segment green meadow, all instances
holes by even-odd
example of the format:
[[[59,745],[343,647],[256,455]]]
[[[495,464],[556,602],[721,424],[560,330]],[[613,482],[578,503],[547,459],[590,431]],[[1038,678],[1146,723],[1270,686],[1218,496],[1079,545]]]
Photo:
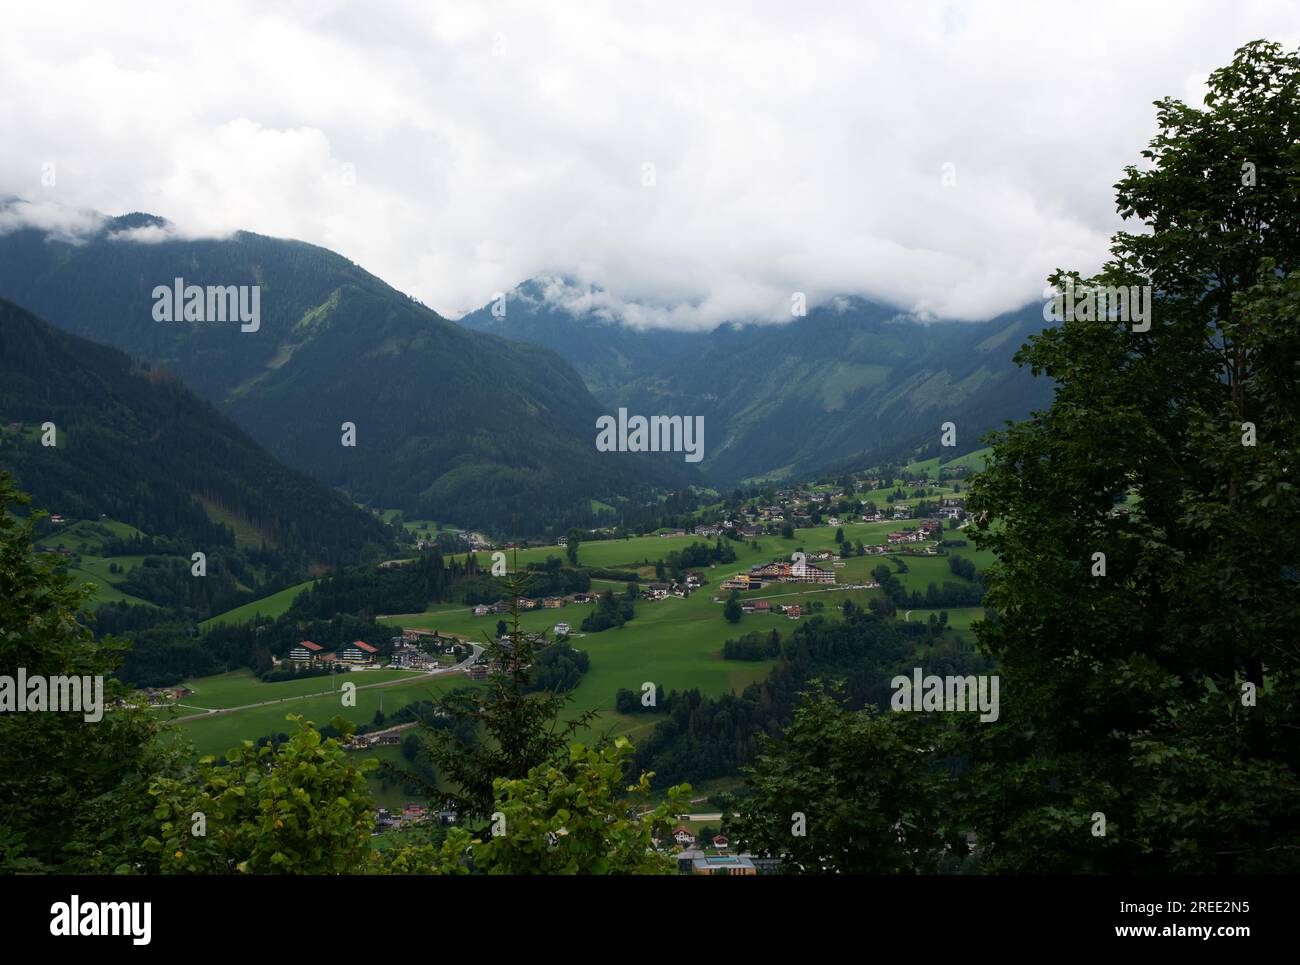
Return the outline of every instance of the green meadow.
[[[240,548],[258,548],[264,545],[273,547],[277,545],[276,541],[265,532],[257,528],[246,518],[225,508],[211,500],[195,494],[195,498],[200,502],[209,518],[215,522],[229,527],[234,534],[236,546]]]
[[[629,570],[647,566],[652,568],[655,561],[675,550],[680,551],[694,543],[714,544],[716,538],[689,535],[677,537],[652,535],[615,540],[581,542],[578,553],[579,564],[585,566]],[[793,540],[777,536],[760,536],[756,538],[761,548],[755,552],[749,542],[730,542],[737,554],[737,562],[718,566],[731,573],[770,559],[787,558],[798,548],[808,552],[838,549],[834,539],[836,526],[795,529]],[[909,520],[889,521],[873,523],[847,523],[841,527],[846,538],[854,541],[861,540],[866,545],[886,543],[888,533],[917,523]],[[554,546],[505,551],[508,565],[514,570],[516,555],[520,569],[531,563],[540,563],[552,556],[564,558],[564,549]],[[481,551],[477,555],[480,566],[491,565],[491,552]],[[878,501],[883,505],[883,493]]]
[[[834,548],[835,526],[796,530],[794,538],[758,537],[758,551],[748,543],[731,543],[737,554],[736,562],[703,568],[708,584],[686,599],[672,597],[656,602],[638,601],[635,618],[623,627],[585,635],[577,628],[593,607],[570,604],[562,609],[525,611],[519,616],[522,630],[552,630],[557,622],[568,622],[575,631],[573,645],[588,652],[592,665],[574,692],[573,711],[598,710],[601,716],[588,732],[640,737],[655,725],[656,714],[620,715],[613,710],[619,688],[641,693],[644,683],[654,683],[659,694],[694,687],[707,694],[738,692],[767,675],[772,662],[725,661],[720,654],[725,641],[748,631],[776,629],[786,638],[798,624],[781,614],[746,614],[737,625],[725,622],[721,601],[728,595],[717,586],[731,575],[760,562],[789,557],[797,548],[809,552]],[[581,544],[578,560],[584,565],[643,571],[647,580],[653,579],[653,561],[703,538],[652,536]],[[742,593],[742,599],[770,599],[774,603],[822,604],[818,613],[834,620],[845,598],[864,606],[877,591],[785,584]],[[480,639],[494,631],[499,616],[474,617],[470,608],[444,608],[437,612],[388,616],[382,619],[396,627],[421,628]],[[928,582],[962,581],[949,570],[945,557],[904,557],[910,573],[901,576],[908,586],[924,591]],[[888,533],[911,523],[893,522],[845,524],[845,537],[868,544],[885,543]],[[838,584],[869,582],[871,570],[885,562],[885,557],[850,557],[836,571]],[[539,562],[563,552],[554,546],[518,551],[518,563]],[[625,584],[597,581],[592,589],[623,591]],[[952,551],[976,559],[972,546]],[[483,564],[491,554],[480,554]]]
[[[436,535],[440,530],[459,531],[462,527],[443,521],[406,518],[399,509],[383,509],[378,514],[385,523],[392,523],[397,517],[402,516],[404,529],[411,534],[428,538]]]
[[[738,556],[734,563],[699,568],[709,583],[686,599],[672,597],[659,601],[638,600],[634,619],[621,628],[583,634],[578,627],[595,606],[571,604],[559,609],[525,611],[519,615],[522,630],[549,631],[562,621],[574,628],[573,645],[588,652],[591,667],[573,693],[570,713],[598,710],[598,719],[579,736],[587,740],[601,734],[644,737],[659,719],[656,713],[621,715],[614,710],[616,691],[624,688],[640,694],[645,683],[655,684],[657,695],[693,688],[710,695],[739,691],[766,676],[773,662],[725,661],[721,654],[724,641],[750,631],[774,629],[787,638],[799,624],[780,614],[747,614],[735,625],[724,620],[720,582],[756,564],[789,557],[795,551],[835,550],[833,526],[796,530],[793,540],[765,535],[753,543],[729,543]],[[178,723],[201,753],[219,753],[243,740],[286,729],[285,714],[298,712],[321,724],[339,713],[358,722],[372,721],[382,695],[387,714],[407,703],[468,682],[460,674],[356,692],[357,708],[343,708],[338,695],[315,696]],[[879,589],[846,589],[844,585],[870,582],[872,569],[888,561],[886,556],[848,557],[836,572],[837,587],[779,584],[743,593],[741,599],[769,599],[775,604],[801,603],[805,614],[839,619],[839,607],[847,598],[864,607]],[[310,694],[330,688],[329,677],[265,685],[244,671],[185,682],[196,694],[183,702],[190,707],[231,707]],[[584,542],[578,551],[581,565],[641,572],[643,584],[653,580],[653,562],[704,538],[644,536],[620,540]],[[427,629],[480,641],[494,633],[499,616],[476,617],[465,604],[438,604],[421,613],[383,616],[380,621],[394,627]],[[903,556],[908,572],[899,576],[908,587],[924,591],[929,582],[961,581],[949,569],[945,557]],[[887,534],[911,521],[844,524],[845,537],[869,544],[885,543]],[[564,554],[552,545],[506,552],[510,569]],[[963,631],[983,614],[979,607],[949,610],[949,626]],[[255,611],[270,615],[273,596],[213,619],[250,618]],[[362,685],[407,672],[371,671],[345,677]],[[991,558],[969,545],[950,551],[972,559],[982,568]],[[594,580],[593,593],[609,588],[623,593],[626,583]],[[479,552],[479,563],[490,566],[491,552]],[[927,620],[930,610],[916,610],[911,619]],[[944,532],[946,538],[964,538],[960,531]],[[391,789],[394,803],[401,797],[400,789]],[[302,590],[300,585],[275,597]]]
[[[967,607],[965,608],[951,608],[947,610],[948,616],[948,627],[953,630],[962,631],[967,631],[971,629],[973,623],[984,618],[984,610],[980,607]],[[938,616],[941,610],[937,609],[914,609],[907,612],[907,618],[912,622],[928,622],[930,615]]]
[[[154,604],[119,590],[116,585],[125,578],[125,574],[109,574],[108,569],[109,562],[120,562],[126,560],[139,560],[143,557],[129,557],[107,558],[82,556],[78,565],[68,565],[65,570],[77,586],[91,585],[93,588],[88,597],[88,606],[91,610],[103,604],[122,602],[138,605],[153,606]]]
[[[286,612],[298,594],[316,581],[310,580],[284,589],[276,593],[225,612],[201,622],[198,626],[202,629],[225,624],[234,624],[252,621],[257,616],[276,618]]]
[[[904,469],[914,474],[922,474],[933,480],[937,478],[939,469],[941,465],[946,468],[963,467],[970,472],[975,472],[983,469],[986,459],[992,448],[985,447],[950,460],[943,460],[939,457],[913,462],[906,465]]]
[[[963,466],[970,472],[977,472],[983,469],[993,449],[985,447],[944,463],[945,467]]]
[[[367,775],[371,791],[375,798],[376,805],[394,810],[401,809],[406,803],[416,803],[419,795],[407,794],[396,780],[387,779],[381,771],[376,770]],[[382,765],[386,763],[403,770],[407,765],[399,746],[381,746],[353,752],[354,759],[359,762],[368,759],[376,760]]]
[[[95,521],[83,520],[56,527],[53,532],[38,540],[35,545],[47,547],[63,547],[78,553],[86,553],[98,555],[106,541],[113,538],[126,539],[144,536],[143,532],[128,524],[109,519]]]
[[[341,672],[333,675],[270,683],[261,682],[250,671],[242,670],[184,681],[181,685],[195,691],[181,702],[187,706],[201,710],[224,709],[272,700],[339,690],[343,682],[355,683],[358,687],[416,676],[416,671],[378,669]]]
[[[77,554],[75,559],[68,562],[65,569],[76,586],[94,585],[87,602],[91,610],[102,604],[120,602],[150,606],[148,602],[118,589],[118,585],[125,580],[128,570],[142,562],[144,557],[139,555],[108,557],[102,555],[104,544],[112,538],[127,539],[143,535],[141,531],[127,524],[108,519],[94,521],[82,520],[55,527],[53,531],[35,542],[35,546],[47,549],[64,549]],[[109,572],[111,563],[116,563],[121,570],[117,573]]]
[[[282,703],[180,721],[174,725],[192,742],[199,754],[221,754],[247,740],[278,732],[289,732],[292,725],[285,719],[289,714],[301,715],[319,725],[324,725],[337,715],[360,724],[372,722],[381,702],[386,715],[416,700],[425,699],[467,681],[461,674],[451,674],[438,678],[413,678],[410,683],[363,689],[363,681],[380,682],[379,672],[349,675],[350,682],[356,676],[355,707],[344,707],[342,691],[294,700],[292,695],[261,698],[283,700]],[[330,685],[327,677],[315,680],[261,685],[270,688],[302,684]],[[205,681],[217,678],[205,678],[186,684],[190,686],[203,686]]]

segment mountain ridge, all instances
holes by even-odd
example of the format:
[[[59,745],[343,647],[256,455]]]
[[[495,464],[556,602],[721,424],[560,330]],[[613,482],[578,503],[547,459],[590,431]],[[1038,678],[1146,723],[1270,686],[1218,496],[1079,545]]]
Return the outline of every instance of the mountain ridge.
[[[448,520],[505,534],[517,525],[527,532],[546,526],[596,525],[591,499],[612,503],[659,488],[680,488],[698,477],[681,463],[633,454],[597,453],[595,419],[605,412],[569,364],[551,350],[458,326],[328,248],[241,231],[221,240],[171,238],[162,219],[139,212],[105,221],[77,244],[30,226],[0,234],[0,293],[70,332],[114,346],[175,373],[200,395],[218,406],[278,458],[371,505],[404,509],[409,516]],[[196,286],[259,286],[261,315],[256,332],[241,332],[237,324],[154,321],[151,291],[179,279]],[[141,241],[120,238],[121,234],[158,229],[159,237]],[[355,424],[356,446],[343,446],[343,423]]]
[[[350,563],[372,558],[392,545],[386,526],[316,481],[278,464],[261,446],[170,374],[141,367],[121,351],[63,332],[12,302],[0,298],[0,465],[15,473],[19,486],[32,492],[37,503],[61,514],[94,520],[103,515],[128,524],[153,537],[189,541],[197,550],[236,545],[204,502],[248,520],[275,547],[305,565]],[[38,427],[53,422],[55,446],[45,446],[23,427]]]
[[[936,455],[941,423],[953,420],[958,426],[958,454],[979,448],[979,437],[1005,420],[1021,418],[1050,398],[1051,384],[1015,367],[1011,357],[1027,337],[1042,330],[1041,310],[1033,304],[983,322],[919,321],[896,309],[855,297],[841,297],[812,308],[805,317],[779,323],[724,323],[704,332],[632,328],[591,311],[576,315],[545,296],[555,291],[556,280],[532,279],[506,295],[504,315],[493,313],[491,303],[459,319],[461,325],[534,342],[564,354],[608,407],[625,405],[631,410],[705,415],[706,425],[722,426],[721,439],[715,431],[704,469],[709,478],[720,481],[812,473],[855,462],[868,464],[909,454]]]

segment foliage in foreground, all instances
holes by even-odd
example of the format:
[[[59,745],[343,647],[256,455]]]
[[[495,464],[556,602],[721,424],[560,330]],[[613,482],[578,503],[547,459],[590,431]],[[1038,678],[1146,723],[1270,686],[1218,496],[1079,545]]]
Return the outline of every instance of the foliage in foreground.
[[[246,741],[225,763],[205,757],[190,780],[167,779],[154,784],[156,833],[146,841],[147,850],[160,854],[164,873],[236,874],[240,873],[323,874],[374,873],[405,874],[669,874],[672,863],[653,849],[652,834],[666,830],[678,812],[687,809],[689,786],[673,788],[655,809],[643,807],[651,775],[642,775],[637,784],[624,788],[623,769],[634,753],[626,738],[600,750],[572,744],[565,762],[534,767],[522,778],[495,781],[495,812],[480,834],[461,827],[424,829],[413,836],[418,842],[379,851],[371,833],[374,803],[364,776],[335,738],[323,739],[310,723],[294,717],[298,728],[287,741],[258,748]],[[350,724],[337,718],[334,723],[346,736]]]

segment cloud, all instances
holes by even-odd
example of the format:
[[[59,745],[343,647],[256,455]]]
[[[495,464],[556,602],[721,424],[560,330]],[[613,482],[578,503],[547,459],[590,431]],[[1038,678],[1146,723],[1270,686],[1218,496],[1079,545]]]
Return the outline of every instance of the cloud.
[[[107,237],[109,241],[141,244],[152,244],[175,240],[182,236],[173,224],[168,223],[160,225],[153,224],[113,231],[109,233]]]
[[[154,212],[185,236],[224,235],[240,228],[331,247],[452,318],[532,276],[562,275],[603,291],[601,310],[634,324],[700,327],[735,318],[786,319],[794,291],[816,304],[838,295],[859,295],[920,314],[981,319],[1038,298],[1051,269],[1099,267],[1117,225],[1112,185],[1154,132],[1154,100],[1167,94],[1199,101],[1199,84],[1242,43],[1263,35],[1295,47],[1300,37],[1290,1],[1090,3],[1085,17],[1072,4],[861,3],[725,5],[673,2],[615,4],[240,2],[216,5],[70,3],[20,6],[8,12],[0,43],[0,191],[41,203],[25,213],[59,221],[50,211]]]
[[[75,244],[82,242],[102,229],[105,219],[103,215],[98,212],[65,207],[59,204],[47,201],[33,203],[19,198],[9,198],[0,203],[0,236],[24,228],[35,228],[48,234],[52,237]]]

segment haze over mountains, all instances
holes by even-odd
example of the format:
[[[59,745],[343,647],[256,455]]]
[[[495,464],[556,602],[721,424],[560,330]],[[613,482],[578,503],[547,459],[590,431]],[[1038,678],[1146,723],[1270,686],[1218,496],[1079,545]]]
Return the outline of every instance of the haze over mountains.
[[[627,406],[628,411],[703,414],[710,439],[703,470],[710,479],[724,481],[770,475],[807,474],[845,463],[893,459],[908,451],[936,454],[940,424],[951,420],[958,426],[958,454],[978,448],[981,434],[1048,402],[1052,384],[1014,366],[1011,358],[1028,336],[1043,329],[1042,309],[1036,305],[983,322],[919,322],[891,308],[856,298],[839,298],[785,324],[722,325],[708,332],[638,329],[610,321],[599,309],[599,292],[560,278],[532,279],[506,295],[504,313],[490,304],[460,319],[461,325],[552,348],[575,366],[593,393],[610,407]]]
[[[955,456],[978,447],[982,433],[1047,402],[1052,386],[1013,365],[1011,356],[1043,323],[1038,305],[982,323],[922,322],[860,298],[841,298],[782,324],[727,324],[707,332],[633,328],[602,316],[599,292],[556,277],[530,280],[507,295],[504,315],[487,306],[452,323],[337,254],[313,245],[242,232],[225,239],[181,240],[161,217],[139,213],[97,221],[77,239],[27,226],[0,235],[0,294],[76,335],[113,346],[180,377],[285,462],[371,505],[400,508],[412,515],[508,532],[510,526],[595,524],[594,500],[616,504],[660,488],[800,475],[936,452],[940,424],[951,420],[959,429]],[[596,418],[621,408],[632,414],[704,416],[705,456],[697,468],[676,455],[596,452]],[[155,321],[153,290],[178,278],[186,285],[261,286],[258,330],[241,332],[239,322]],[[356,424],[356,447],[343,446],[341,426]]]
[[[284,461],[372,505],[401,508],[414,515],[507,531],[515,517],[523,528],[543,518],[580,524],[594,519],[590,500],[628,498],[654,484],[677,487],[697,478],[679,457],[600,453],[594,450],[595,420],[604,410],[571,367],[550,350],[461,328],[334,253],[312,245],[240,232],[228,239],[180,240],[169,235],[167,223],[154,215],[134,214],[106,220],[87,236],[74,241],[28,227],[0,236],[0,294],[74,334],[108,344],[175,373]],[[259,330],[242,332],[238,323],[154,321],[152,291],[179,278],[187,285],[260,286]],[[356,425],[356,447],[343,446],[341,425]]]

